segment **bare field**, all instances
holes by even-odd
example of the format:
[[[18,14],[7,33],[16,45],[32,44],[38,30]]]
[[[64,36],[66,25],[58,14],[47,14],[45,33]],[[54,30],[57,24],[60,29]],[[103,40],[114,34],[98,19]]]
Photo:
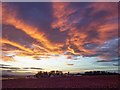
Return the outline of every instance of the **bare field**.
[[[119,83],[119,80],[118,80],[120,77],[112,75],[110,76],[111,75],[106,76],[108,75],[103,76],[105,75],[101,76],[79,76],[63,77],[54,77],[48,78],[32,79],[16,79],[6,80],[2,80],[2,88],[117,88]]]

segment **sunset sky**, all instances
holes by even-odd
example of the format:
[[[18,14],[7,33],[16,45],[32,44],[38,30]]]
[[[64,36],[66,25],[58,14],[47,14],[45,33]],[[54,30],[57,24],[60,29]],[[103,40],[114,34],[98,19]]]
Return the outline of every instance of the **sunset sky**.
[[[8,3],[3,2],[2,5],[2,36],[1,40],[2,50],[2,57],[0,61],[0,70],[2,70],[3,74],[13,74],[18,75],[33,74],[41,70],[42,71],[60,70],[64,72],[83,72],[92,70],[109,71],[118,71],[118,62],[119,58],[117,52],[118,54],[118,39],[119,41],[118,34],[118,3],[108,3],[110,2],[104,3],[84,3],[80,2],[74,3],[76,2],[68,3],[70,2],[65,3],[57,2],[40,2],[36,3],[24,2]]]

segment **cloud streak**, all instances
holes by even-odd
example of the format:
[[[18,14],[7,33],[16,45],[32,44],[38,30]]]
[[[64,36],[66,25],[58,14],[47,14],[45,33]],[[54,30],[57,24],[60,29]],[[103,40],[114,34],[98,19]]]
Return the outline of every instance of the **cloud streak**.
[[[36,16],[36,14],[32,13],[32,16],[26,9],[27,15],[30,14],[29,19],[31,20],[32,24],[33,23],[31,18],[36,18],[41,17],[44,19],[38,19],[41,21],[35,23],[38,23],[38,25],[31,24],[31,25],[22,18],[21,17],[26,15],[19,9],[23,6],[14,7],[13,8],[14,4],[7,3],[3,3],[2,10],[3,8],[2,14],[3,12],[3,19],[2,19],[4,27],[6,27],[10,25],[10,26],[14,27],[15,30],[22,31],[20,35],[24,36],[22,37],[18,37],[21,39],[15,38],[14,39],[16,40],[8,39],[10,38],[4,30],[3,35],[4,36],[2,40],[3,48],[4,50],[13,51],[12,47],[8,46],[10,47],[4,46],[7,44],[17,48],[19,52],[20,50],[19,54],[15,53],[18,55],[29,56],[33,56],[33,58],[39,60],[43,58],[41,57],[47,57],[56,54],[58,55],[63,54],[68,58],[66,59],[73,59],[73,57],[83,56],[84,57],[100,57],[98,58],[109,60],[117,57],[116,52],[117,46],[111,44],[114,43],[118,43],[113,41],[119,37],[117,37],[118,33],[118,23],[117,18],[118,20],[118,8],[116,3],[65,3],[52,2],[54,3],[49,3],[53,6],[49,9],[51,10],[51,14],[45,13],[47,16],[39,10],[32,7],[30,9],[37,11],[38,17],[34,17]],[[48,23],[46,23],[46,18],[49,19],[48,15],[52,15],[48,21],[49,22],[49,26],[48,27]],[[25,40],[24,41],[25,35],[28,35],[28,39],[30,42],[28,43],[27,39]],[[112,43],[107,46],[106,45],[105,43],[106,42]],[[42,21],[44,24],[42,28],[41,26]],[[13,30],[9,28],[7,29]],[[5,52],[9,54],[7,51]],[[108,6],[108,8],[105,7]],[[20,43],[23,42],[25,43]]]
[[[117,20],[118,18],[117,9],[117,4],[115,3],[95,3],[85,4],[87,5],[83,8],[82,4],[84,4],[85,3],[80,3],[80,7],[79,5],[78,7],[76,3],[53,3],[53,8],[54,14],[53,14],[55,19],[51,26],[54,28],[60,28],[57,30],[60,30],[62,34],[62,32],[68,32],[68,36],[66,40],[66,43],[67,51],[77,55],[77,54],[80,55],[86,56],[99,55],[96,51],[97,48],[102,45],[107,41],[114,38],[117,38],[118,32],[118,24]],[[109,8],[104,7],[107,5]],[[74,6],[75,5],[77,6]]]
[[[31,49],[24,47],[24,46],[12,41],[5,39],[2,38],[1,42],[4,44],[8,44],[18,48],[22,50],[26,51],[30,53],[34,53],[33,52]]]
[[[31,37],[37,41],[42,44],[42,46],[48,49],[48,50],[55,51],[53,50],[60,48],[58,47],[62,45],[56,44],[54,44],[49,41],[46,36],[44,32],[41,32],[43,31],[39,29],[41,28],[38,29],[37,27],[31,26],[26,23],[21,19],[16,16],[18,16],[17,11],[11,10],[12,12],[8,11],[10,12],[10,14],[7,14],[8,10],[9,10],[9,5],[7,5],[7,6],[3,4],[3,23],[6,24],[14,26],[17,30],[21,30]]]

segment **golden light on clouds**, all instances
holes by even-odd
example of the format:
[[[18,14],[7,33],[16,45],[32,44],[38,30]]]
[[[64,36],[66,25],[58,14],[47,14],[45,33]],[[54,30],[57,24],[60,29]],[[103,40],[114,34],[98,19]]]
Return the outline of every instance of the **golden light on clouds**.
[[[7,11],[5,6],[4,5],[3,3],[3,17],[4,15],[3,19],[3,23],[14,26],[17,30],[20,30],[24,32],[31,37],[42,44],[45,48],[54,52],[54,50],[59,49],[61,49],[59,48],[63,45],[57,43],[57,44],[50,42],[47,38],[44,32],[41,32],[40,28],[38,29],[37,27],[31,26],[26,23],[21,19],[20,20],[17,16],[17,14],[18,16],[17,11],[11,10],[14,11],[9,14],[7,14]]]
[[[117,35],[117,32],[118,26],[115,20],[116,20],[117,16],[118,15],[114,14],[116,9],[115,5],[107,4],[97,4],[93,3],[85,6],[85,8],[79,5],[74,5],[77,3],[71,4],[73,3],[59,3],[55,2],[57,3],[51,3],[51,11],[40,14],[43,12],[38,9],[34,8],[35,10],[39,12],[36,17],[35,13],[29,13],[33,15],[29,18],[28,19],[32,20],[33,17],[33,23],[38,22],[38,26],[37,24],[36,26],[33,24],[28,24],[28,22],[22,18],[22,14],[23,14],[19,8],[19,6],[14,7],[10,8],[12,5],[8,4],[3,4],[2,9],[3,18],[2,19],[4,27],[14,27],[14,29],[20,33],[21,37],[14,38],[10,35],[7,36],[7,33],[3,33],[4,35],[2,39],[2,43],[5,49],[4,43],[5,45],[7,44],[18,48],[21,52],[15,54],[18,56],[32,56],[32,58],[38,60],[43,56],[52,56],[53,54],[53,57],[58,56],[62,54],[67,54],[66,57],[71,56],[71,57],[75,55],[79,57],[80,56],[89,56],[99,54],[98,52],[97,54],[97,49],[103,45],[105,41],[112,39]],[[10,47],[5,48],[12,52],[12,49],[15,50],[11,47]],[[25,34],[30,42],[24,40],[25,36]],[[34,21],[37,17],[37,19],[41,18],[40,19],[39,21]],[[108,5],[109,9],[104,7],[106,6],[104,5]],[[41,22],[46,25],[40,25],[40,23],[39,22]],[[109,21],[113,19],[113,21],[109,22]],[[25,16],[29,17],[28,14]],[[4,37],[9,37],[7,38],[9,39],[5,38]],[[7,32],[10,30],[6,30]],[[111,8],[113,7],[114,9]],[[16,40],[11,40],[14,39]]]
[[[33,52],[31,49],[24,47],[24,46],[12,41],[10,41],[6,39],[2,38],[1,42],[4,44],[8,44],[16,47],[22,50],[26,51],[30,53],[34,53]]]

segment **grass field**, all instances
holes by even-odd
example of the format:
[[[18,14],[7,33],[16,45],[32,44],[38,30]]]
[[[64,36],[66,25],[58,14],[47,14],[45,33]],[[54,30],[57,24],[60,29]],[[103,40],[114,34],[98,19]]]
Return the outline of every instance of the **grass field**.
[[[103,75],[101,76],[79,76],[63,77],[54,77],[48,78],[50,77],[46,78],[32,79],[16,79],[6,80],[2,80],[2,88],[117,88],[119,83],[118,78],[120,77],[113,75]]]

